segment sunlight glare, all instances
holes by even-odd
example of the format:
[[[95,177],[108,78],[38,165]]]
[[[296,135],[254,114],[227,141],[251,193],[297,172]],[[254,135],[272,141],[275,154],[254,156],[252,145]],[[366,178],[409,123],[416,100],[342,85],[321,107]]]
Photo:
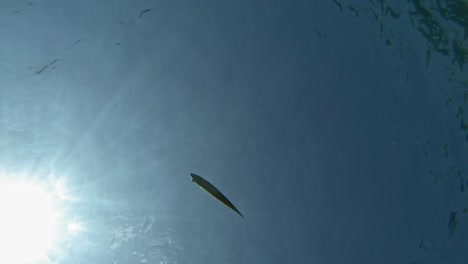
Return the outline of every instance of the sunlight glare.
[[[56,236],[58,214],[55,210],[52,198],[38,185],[27,183],[8,183],[0,182],[0,210],[1,214],[0,221],[0,263],[23,263],[41,259],[45,256],[47,250],[53,246],[53,241]]]
[[[72,222],[68,224],[68,230],[71,234],[75,235],[79,233],[83,230],[83,227],[81,223],[76,222]]]

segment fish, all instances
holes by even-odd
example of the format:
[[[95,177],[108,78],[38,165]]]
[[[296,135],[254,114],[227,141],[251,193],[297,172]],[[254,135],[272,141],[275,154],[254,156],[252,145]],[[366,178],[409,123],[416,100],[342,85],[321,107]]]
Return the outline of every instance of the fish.
[[[149,12],[152,10],[150,9],[144,9],[146,10],[142,10],[139,15],[138,18],[141,18],[142,17],[144,13]]]
[[[192,178],[192,182],[196,183],[198,185],[203,189],[210,194],[219,201],[234,211],[238,214],[243,218],[245,218],[244,217],[240,211],[222,194],[216,187],[206,180],[200,176],[196,174],[193,173],[189,173]]]
[[[42,68],[35,72],[36,75],[40,74],[50,65],[46,65],[42,67]]]
[[[58,61],[58,59],[54,59],[53,61],[48,64],[44,66],[40,69],[35,72],[36,75],[38,75],[42,73],[42,72],[48,68],[48,66],[52,66],[54,64]]]

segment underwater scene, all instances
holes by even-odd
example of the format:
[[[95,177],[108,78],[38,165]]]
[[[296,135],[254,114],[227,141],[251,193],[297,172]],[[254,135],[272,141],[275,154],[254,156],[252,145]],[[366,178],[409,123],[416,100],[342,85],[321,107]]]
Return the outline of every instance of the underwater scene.
[[[3,0],[0,5],[0,264],[156,263],[160,264],[217,263],[416,264],[468,264],[468,0],[321,1],[291,0],[111,0]]]

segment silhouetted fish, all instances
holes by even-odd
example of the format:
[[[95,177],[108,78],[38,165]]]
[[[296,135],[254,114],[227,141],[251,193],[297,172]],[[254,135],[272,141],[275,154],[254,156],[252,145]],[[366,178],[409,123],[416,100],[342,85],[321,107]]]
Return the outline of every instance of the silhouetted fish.
[[[230,201],[214,186],[209,182],[201,177],[193,173],[189,173],[192,178],[192,182],[194,182],[218,200],[231,209],[236,212],[242,217],[245,218]]]
[[[144,13],[149,12],[152,10],[150,9],[146,9],[142,11],[141,11],[138,17],[139,18],[141,18]]]

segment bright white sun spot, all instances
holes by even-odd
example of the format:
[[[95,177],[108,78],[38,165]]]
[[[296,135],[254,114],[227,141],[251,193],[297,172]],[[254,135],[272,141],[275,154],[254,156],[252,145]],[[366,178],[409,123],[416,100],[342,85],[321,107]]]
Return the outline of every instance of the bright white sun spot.
[[[54,202],[50,194],[43,190],[39,185],[27,183],[10,183],[0,182],[0,263],[29,263],[44,258],[47,251],[53,247],[53,242],[56,237],[57,222],[59,214],[55,209]]]
[[[83,227],[81,223],[76,222],[72,222],[68,224],[68,231],[73,235],[75,235],[81,232],[82,230],[83,232]]]
[[[55,192],[60,199],[62,200],[73,201],[77,201],[78,199],[78,198],[73,196],[67,186],[64,180],[63,179],[59,179],[54,185]]]

